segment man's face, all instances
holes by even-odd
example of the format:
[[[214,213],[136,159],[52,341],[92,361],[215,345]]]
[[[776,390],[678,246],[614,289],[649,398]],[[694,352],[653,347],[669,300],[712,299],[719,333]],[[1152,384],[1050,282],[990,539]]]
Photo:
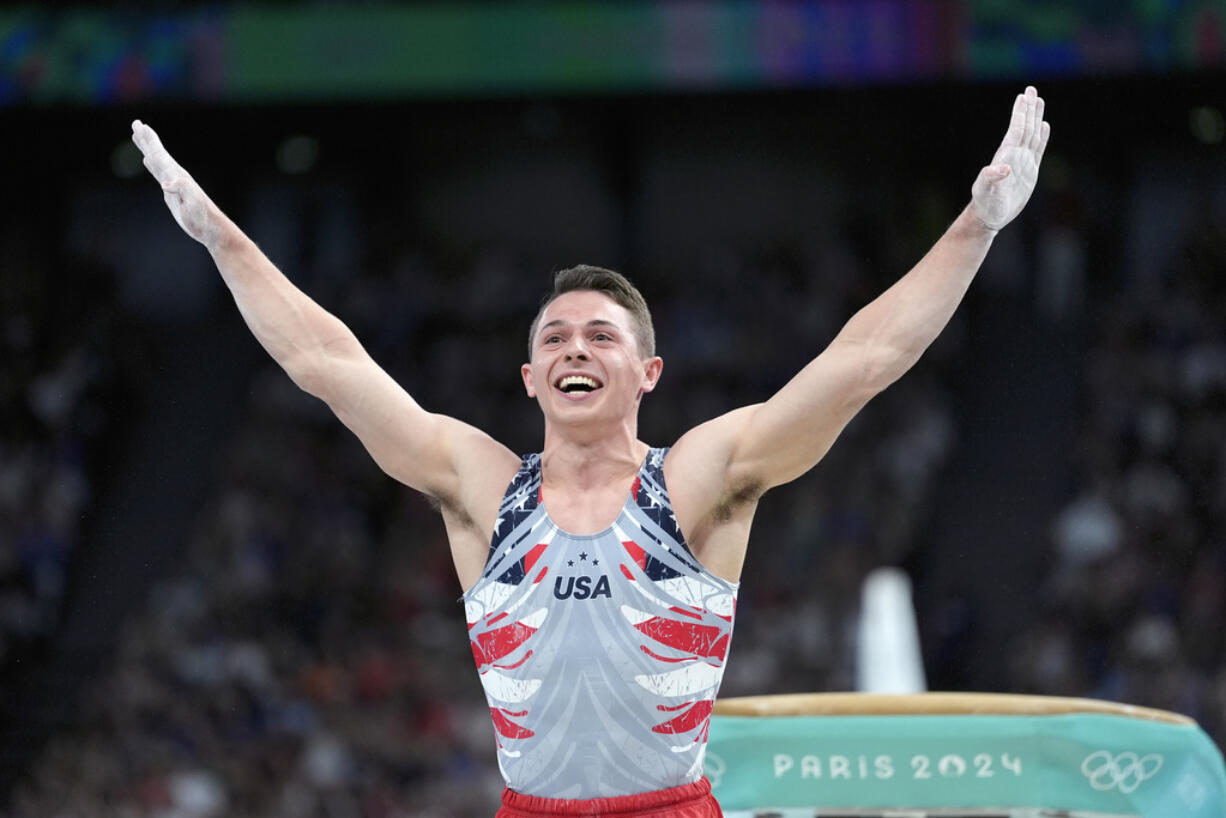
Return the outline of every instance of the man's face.
[[[537,398],[547,418],[560,421],[618,420],[637,412],[639,397],[654,388],[662,367],[659,357],[642,359],[635,340],[633,320],[629,312],[606,295],[597,291],[581,290],[563,294],[549,304],[540,318],[532,346],[532,361],[521,368],[528,396]]]

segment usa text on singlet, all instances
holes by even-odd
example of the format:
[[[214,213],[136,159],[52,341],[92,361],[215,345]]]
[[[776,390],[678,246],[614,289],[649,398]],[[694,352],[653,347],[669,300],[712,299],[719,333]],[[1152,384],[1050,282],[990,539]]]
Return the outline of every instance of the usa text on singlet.
[[[495,727],[499,765],[508,787],[524,794],[555,798],[600,798],[654,791],[696,781],[701,777],[711,710],[722,676],[732,630],[737,586],[704,570],[689,551],[674,519],[661,468],[667,449],[651,449],[614,524],[598,534],[578,536],[557,528],[541,503],[541,456],[526,455],[501,504],[486,567],[480,579],[464,596],[471,645]]]

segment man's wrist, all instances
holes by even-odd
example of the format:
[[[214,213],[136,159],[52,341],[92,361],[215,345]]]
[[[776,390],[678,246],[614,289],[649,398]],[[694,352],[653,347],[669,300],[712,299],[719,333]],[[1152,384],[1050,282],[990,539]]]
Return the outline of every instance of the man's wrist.
[[[219,213],[211,221],[205,232],[202,242],[206,248],[215,258],[241,251],[242,247],[249,240],[236,225],[223,215]]]
[[[989,226],[976,212],[973,201],[964,208],[951,226],[953,230],[969,239],[977,239],[991,242],[1001,228]]]

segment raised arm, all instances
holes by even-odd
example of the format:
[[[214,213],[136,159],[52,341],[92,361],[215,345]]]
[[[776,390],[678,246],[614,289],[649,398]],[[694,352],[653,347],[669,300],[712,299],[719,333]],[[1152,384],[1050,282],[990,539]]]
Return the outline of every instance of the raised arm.
[[[674,502],[680,520],[684,514],[700,541],[723,521],[750,514],[761,492],[806,473],[823,457],[847,423],[872,398],[908,370],[943,329],[966,292],[997,232],[1015,218],[1031,196],[1050,130],[1043,118],[1044,102],[1030,86],[1016,100],[1008,130],[991,163],[981,170],[973,185],[971,201],[932,248],[906,275],[855,315],[817,358],[765,403],[737,410],[691,431],[676,444],[665,473],[674,472],[700,476]],[[739,571],[744,542],[740,552],[720,545],[708,559],[709,567],[723,566],[725,577]]]
[[[138,120],[132,123],[133,140],[144,156],[144,164],[161,186],[167,206],[182,229],[208,249],[249,328],[261,344],[300,388],[323,400],[358,437],[381,468],[395,478],[450,505],[463,516],[472,512],[471,494],[482,494],[484,475],[494,470],[499,480],[508,467],[512,475],[519,459],[480,431],[445,416],[427,412],[369,357],[353,333],[337,318],[300,291],[210,199],[192,177],[167,153],[155,131]],[[490,468],[505,463],[507,468]]]

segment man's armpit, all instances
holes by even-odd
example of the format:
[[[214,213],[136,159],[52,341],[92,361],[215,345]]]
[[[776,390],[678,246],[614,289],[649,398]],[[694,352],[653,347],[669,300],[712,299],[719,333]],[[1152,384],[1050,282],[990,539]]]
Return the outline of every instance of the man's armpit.
[[[748,508],[755,507],[766,490],[765,484],[757,480],[745,480],[727,488],[713,507],[711,513],[711,518],[716,525],[721,525],[730,522],[741,514]]]

